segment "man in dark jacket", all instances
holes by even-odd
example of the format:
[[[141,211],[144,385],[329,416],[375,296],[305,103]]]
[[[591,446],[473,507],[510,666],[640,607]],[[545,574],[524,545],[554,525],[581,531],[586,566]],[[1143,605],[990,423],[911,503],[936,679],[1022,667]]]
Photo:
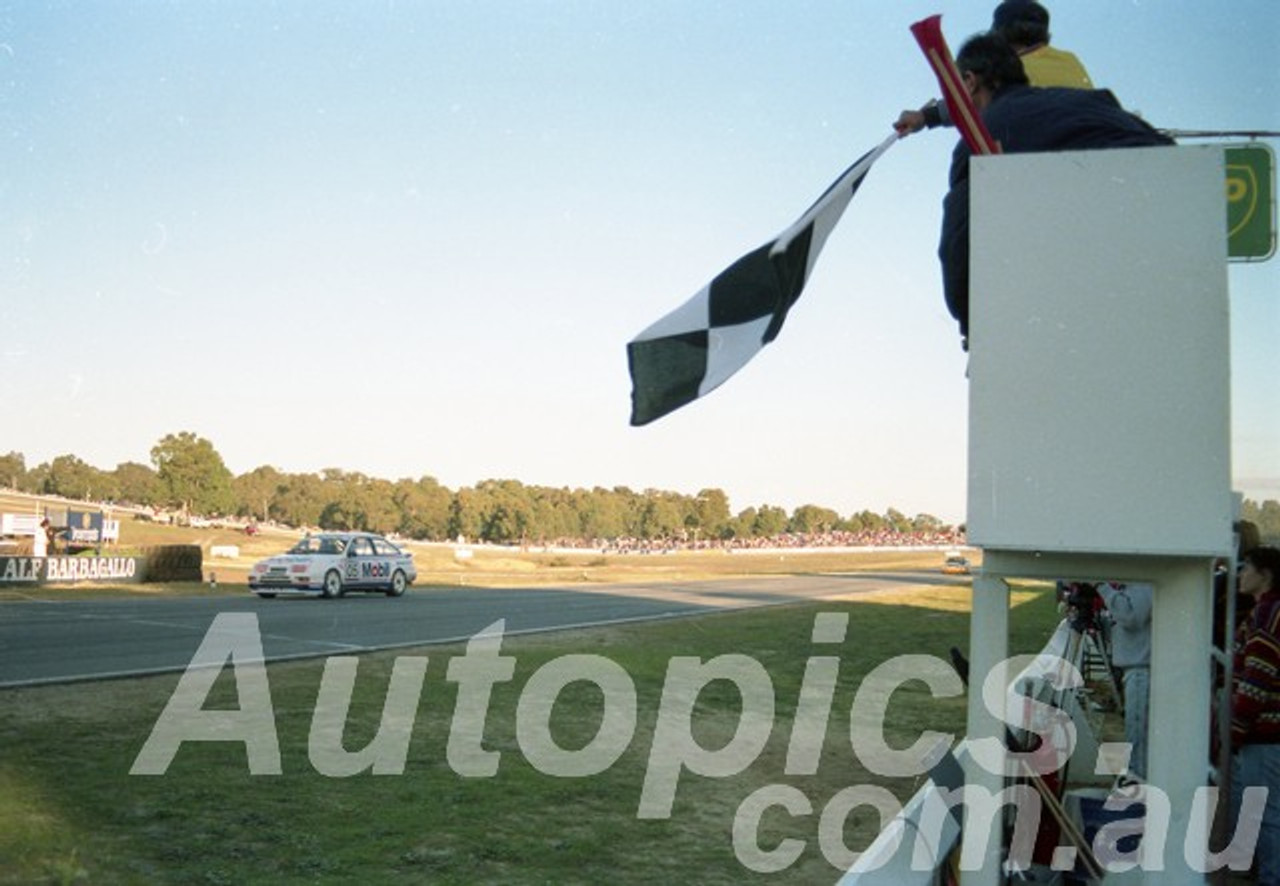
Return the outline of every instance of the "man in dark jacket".
[[[1020,59],[1011,46],[996,34],[981,34],[966,41],[955,60],[963,81],[993,138],[1005,153],[1036,152],[1171,145],[1173,141],[1136,116],[1124,110],[1109,91],[1066,88],[1042,88],[1030,87]],[[942,265],[945,300],[950,312],[957,320],[967,349],[969,292],[969,173],[970,151],[962,139],[954,151],[950,174],[950,190],[944,201],[944,213],[939,255]]]

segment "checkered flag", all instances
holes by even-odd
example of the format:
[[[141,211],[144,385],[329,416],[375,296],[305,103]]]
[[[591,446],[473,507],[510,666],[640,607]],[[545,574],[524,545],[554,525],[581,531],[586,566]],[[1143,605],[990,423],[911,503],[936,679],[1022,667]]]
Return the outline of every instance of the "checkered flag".
[[[740,258],[680,307],[644,330],[627,345],[629,368],[633,384],[631,425],[642,426],[712,391],[736,372],[779,333],[788,312],[800,295],[825,242],[875,160],[898,138],[894,134],[847,169],[797,222],[772,241]]]

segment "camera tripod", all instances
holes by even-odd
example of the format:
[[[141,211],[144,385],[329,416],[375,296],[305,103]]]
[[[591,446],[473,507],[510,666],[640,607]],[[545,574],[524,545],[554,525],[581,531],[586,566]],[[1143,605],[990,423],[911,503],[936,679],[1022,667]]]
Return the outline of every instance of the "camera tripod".
[[[1123,711],[1124,703],[1123,693],[1112,665],[1108,646],[1101,629],[1094,619],[1089,619],[1086,625],[1073,620],[1067,643],[1065,658],[1080,674],[1085,683],[1078,692],[1088,704],[1082,706],[1093,720],[1094,715],[1106,710]],[[1100,690],[1103,698],[1094,698],[1095,690]]]

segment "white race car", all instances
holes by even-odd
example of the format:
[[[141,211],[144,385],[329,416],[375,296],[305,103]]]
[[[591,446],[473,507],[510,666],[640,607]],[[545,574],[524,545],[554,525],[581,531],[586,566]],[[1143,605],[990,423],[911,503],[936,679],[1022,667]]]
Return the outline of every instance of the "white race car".
[[[248,579],[249,589],[260,597],[271,598],[281,594],[298,594],[338,598],[348,591],[382,590],[389,596],[401,596],[417,576],[412,556],[381,536],[363,532],[333,532],[307,535],[286,553],[260,561],[253,566]]]

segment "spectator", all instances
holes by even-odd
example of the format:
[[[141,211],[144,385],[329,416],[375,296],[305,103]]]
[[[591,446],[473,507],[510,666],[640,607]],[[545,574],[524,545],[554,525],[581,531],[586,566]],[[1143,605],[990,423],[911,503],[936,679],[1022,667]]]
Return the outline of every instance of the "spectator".
[[[1147,722],[1148,718],[1153,588],[1146,584],[1124,584],[1103,582],[1097,589],[1111,616],[1113,626],[1111,633],[1111,664],[1122,672],[1123,682],[1125,738],[1130,748],[1128,771],[1120,780],[1146,779]]]
[[[991,31],[1006,40],[1019,55],[1031,84],[1036,86],[1093,89],[1090,76],[1075,54],[1050,45],[1050,15],[1046,8],[1038,3],[1025,0],[1007,0],[995,8]]]
[[[1237,651],[1232,703],[1231,737],[1234,754],[1232,763],[1231,804],[1233,832],[1239,831],[1244,788],[1252,786],[1266,787],[1267,792],[1255,857],[1259,871],[1259,885],[1280,886],[1280,585],[1280,548],[1259,545],[1245,555],[1239,578],[1240,592],[1255,599],[1255,606],[1247,622],[1243,625]]]
[[[1006,153],[1131,147],[1173,144],[1172,140],[1122,108],[1109,91],[1030,87],[1021,61],[1005,39],[988,33],[967,40],[956,59],[964,84],[992,135]],[[939,251],[947,306],[959,324],[962,341],[967,348],[969,294],[969,149],[962,140],[955,149],[950,174],[951,188],[944,201],[944,214]]]
[[[1049,13],[1041,4],[1024,0],[1006,0],[994,10],[991,32],[1004,38],[1020,57],[1031,85],[1041,87],[1062,87],[1092,89],[1092,82],[1083,65],[1073,53],[1050,46]],[[903,136],[928,128],[952,125],[947,105],[936,98],[919,109],[903,111],[893,127]]]
[[[1215,648],[1226,650],[1243,622],[1247,619],[1254,604],[1254,599],[1241,593],[1238,586],[1235,593],[1234,620],[1227,625],[1228,595],[1231,584],[1229,572],[1230,561],[1221,561],[1216,569],[1214,579],[1214,618],[1213,641]],[[1237,569],[1243,565],[1245,554],[1261,543],[1259,530],[1256,524],[1247,520],[1239,520],[1233,526],[1237,539],[1235,563]],[[1220,674],[1214,685],[1221,685]]]

